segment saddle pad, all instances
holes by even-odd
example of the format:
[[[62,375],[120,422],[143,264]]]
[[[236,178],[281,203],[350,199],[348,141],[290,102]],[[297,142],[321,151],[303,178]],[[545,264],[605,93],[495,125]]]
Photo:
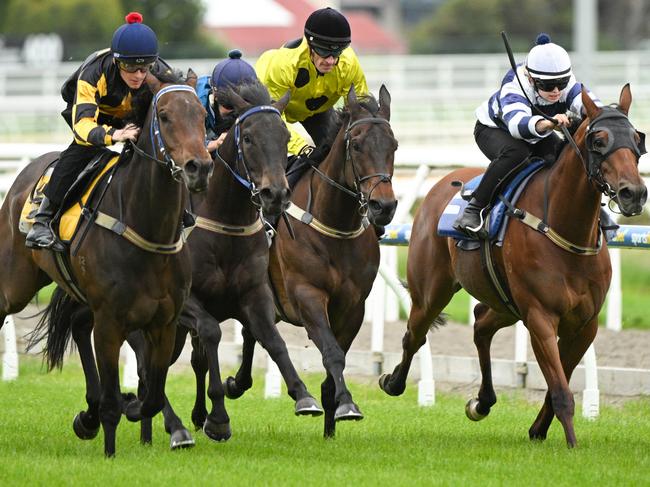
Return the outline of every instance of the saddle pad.
[[[102,177],[118,162],[120,155],[116,153],[104,167],[92,180],[84,192],[80,199],[76,202],[61,215],[59,222],[59,238],[65,242],[69,242],[73,237],[79,223],[82,210],[94,189]],[[25,234],[29,232],[33,224],[35,215],[40,205],[43,196],[43,190],[50,178],[54,167],[50,165],[38,181],[33,192],[30,195],[25,202],[20,217],[19,228],[21,232]]]
[[[446,207],[441,215],[438,225],[437,232],[439,236],[450,237],[459,240],[475,240],[455,230],[452,226],[458,216],[464,210],[468,203],[461,195],[471,195],[473,191],[481,181],[483,174],[481,174],[466,183],[459,192],[455,194]],[[530,176],[546,165],[543,159],[535,158],[518,173],[513,178],[506,186],[501,194],[506,200],[510,200],[517,190],[520,185],[528,181]],[[488,217],[489,239],[494,239],[497,235],[501,226],[504,222],[506,207],[501,200],[498,200],[492,208]]]

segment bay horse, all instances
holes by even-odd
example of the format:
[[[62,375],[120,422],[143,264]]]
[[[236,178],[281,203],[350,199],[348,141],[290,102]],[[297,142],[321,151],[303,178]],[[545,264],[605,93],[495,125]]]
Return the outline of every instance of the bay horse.
[[[611,278],[611,265],[606,243],[600,234],[599,221],[602,194],[616,201],[624,216],[641,214],[648,193],[637,168],[639,157],[644,151],[643,135],[634,129],[627,117],[632,98],[628,84],[621,91],[618,106],[598,108],[583,89],[582,98],[586,116],[574,135],[575,147],[567,144],[554,164],[535,174],[516,203],[519,213],[508,225],[502,247],[491,245],[495,266],[504,283],[502,290],[510,294],[511,299],[502,299],[482,268],[480,252],[459,250],[454,239],[436,235],[436,228],[446,205],[458,190],[456,181],[466,182],[480,173],[480,169],[459,169],[442,178],[428,193],[414,220],[408,254],[407,276],[412,305],[403,342],[403,358],[393,372],[380,377],[380,387],[391,396],[404,392],[408,372],[413,356],[424,343],[431,324],[461,286],[479,301],[475,308],[474,340],[478,353],[482,377],[478,398],[471,399],[466,406],[466,415],[476,421],[486,417],[497,400],[491,377],[490,344],[496,331],[521,319],[530,333],[533,350],[548,387],[544,405],[529,430],[530,440],[544,440],[555,414],[563,427],[567,445],[574,448],[576,441],[573,423],[574,401],[569,385],[570,376],[597,334],[599,312],[604,302]],[[525,224],[542,215],[542,219],[531,225]]]
[[[205,191],[214,165],[205,147],[204,109],[194,91],[195,76],[187,85],[174,75],[148,73],[146,81],[151,93],[140,115],[142,132],[128,162],[119,164],[98,206],[95,219],[86,219],[70,244],[77,252],[68,257],[73,278],[62,276],[51,251],[31,251],[25,247],[25,238],[18,228],[21,209],[34,185],[47,166],[58,157],[58,153],[48,153],[34,160],[16,178],[0,211],[0,232],[5,236],[0,243],[0,318],[23,309],[37,290],[53,280],[59,285],[46,312],[50,322],[43,322],[41,332],[48,338],[46,351],[49,368],[61,366],[66,346],[75,323],[94,327],[94,343],[101,387],[86,397],[97,401],[85,416],[75,418],[75,431],[96,433],[100,421],[104,431],[104,454],[114,457],[116,431],[122,412],[118,364],[120,347],[129,332],[139,329],[146,335],[146,368],[149,381],[146,397],[129,404],[128,413],[131,418],[151,417],[163,408],[165,382],[174,343],[176,322],[190,289],[191,274],[189,250],[184,245],[183,219],[190,192]],[[98,223],[103,213],[112,223],[106,227]],[[96,373],[95,362],[82,363]],[[78,304],[70,296],[87,304]]]
[[[353,86],[347,96],[347,106],[338,115],[331,151],[320,165],[311,169],[297,183],[287,212],[291,217],[292,232],[284,220],[280,222],[271,249],[269,272],[280,316],[283,320],[305,328],[309,337],[320,351],[327,376],[321,387],[321,400],[324,411],[324,437],[335,436],[335,422],[341,420],[361,420],[363,415],[353,400],[344,379],[345,357],[363,322],[365,300],[369,294],[378,271],[379,261],[379,246],[374,228],[369,224],[386,225],[392,220],[397,204],[392,185],[394,158],[397,143],[390,126],[390,94],[383,84],[380,89],[378,102],[372,97],[357,99]],[[238,388],[243,377],[250,377],[253,349],[251,338],[244,335],[242,366],[230,386]]]
[[[192,292],[179,324],[174,361],[181,352],[189,330],[195,341],[192,363],[197,379],[197,393],[192,415],[193,424],[214,441],[225,441],[231,437],[230,421],[224,404],[225,390],[231,384],[230,395],[236,394],[232,386],[234,378],[222,384],[217,349],[221,338],[220,322],[230,318],[237,319],[243,326],[243,333],[263,346],[278,365],[287,385],[289,395],[296,401],[295,410],[296,415],[319,415],[322,411],[303,383],[290,360],[286,346],[275,325],[275,306],[268,278],[269,245],[262,218],[261,211],[267,217],[279,216],[288,206],[290,193],[285,175],[289,132],[280,114],[289,102],[290,92],[273,104],[265,86],[256,81],[219,94],[219,101],[233,107],[237,119],[216,153],[216,169],[206,192],[192,197],[192,207],[197,216],[197,228],[189,238],[192,264]],[[166,430],[171,434],[171,448],[190,443],[191,436],[168,403],[163,411]],[[205,405],[205,371],[209,371],[208,395],[213,404],[209,415]],[[139,357],[142,340],[131,336],[129,340]],[[150,426],[143,424],[143,442],[151,442]],[[244,383],[241,378],[239,384],[249,388],[253,382]]]

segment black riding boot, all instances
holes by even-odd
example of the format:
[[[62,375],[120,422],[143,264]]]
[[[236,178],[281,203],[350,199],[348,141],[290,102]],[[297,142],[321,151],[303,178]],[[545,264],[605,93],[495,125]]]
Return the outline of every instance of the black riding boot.
[[[485,228],[485,222],[482,212],[485,205],[480,204],[475,198],[472,198],[467,205],[464,211],[456,220],[452,225],[454,229],[471,237],[475,237],[479,239],[487,238],[488,234],[487,230]]]
[[[59,208],[52,204],[47,197],[43,197],[41,204],[34,218],[35,220],[33,225],[26,237],[26,246],[34,250],[49,249],[59,252],[65,251],[65,247],[60,243],[53,233],[50,227],[50,223]]]

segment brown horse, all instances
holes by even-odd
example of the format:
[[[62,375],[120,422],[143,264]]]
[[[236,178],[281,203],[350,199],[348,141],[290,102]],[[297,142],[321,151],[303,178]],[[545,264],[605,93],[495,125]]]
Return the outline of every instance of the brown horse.
[[[174,343],[176,321],[189,291],[191,276],[189,251],[183,245],[182,220],[189,197],[188,191],[201,191],[206,189],[213,165],[205,146],[204,110],[192,87],[166,76],[159,79],[150,74],[146,78],[153,97],[142,112],[143,130],[130,161],[119,165],[97,210],[112,219],[111,229],[86,221],[71,243],[77,254],[68,257],[76,289],[61,275],[51,251],[29,251],[25,246],[25,239],[18,229],[19,216],[24,203],[38,178],[58,154],[52,153],[40,157],[31,163],[17,177],[0,211],[0,232],[5,236],[0,244],[0,260],[3,264],[0,288],[0,323],[7,314],[19,312],[42,286],[53,280],[69,295],[56,291],[48,310],[47,350],[49,367],[60,366],[73,324],[79,322],[90,323],[89,317],[68,295],[85,300],[92,313],[94,328],[94,342],[101,385],[101,397],[97,408],[99,417],[86,418],[91,424],[100,421],[104,431],[104,451],[107,456],[115,455],[115,435],[122,411],[118,364],[120,347],[129,332],[140,328],[147,335],[146,366],[149,386],[144,400],[129,403],[128,415],[133,418],[151,417],[163,408],[165,382]]]
[[[284,221],[280,222],[271,250],[269,271],[282,319],[298,326],[304,326],[310,338],[321,352],[327,376],[321,387],[321,399],[325,414],[324,436],[334,437],[336,420],[359,420],[363,417],[344,381],[345,356],[363,321],[364,305],[378,271],[379,247],[375,231],[369,224],[367,217],[376,225],[386,225],[392,220],[397,203],[391,185],[395,150],[398,146],[390,126],[390,95],[383,85],[379,93],[379,104],[372,98],[357,100],[353,87],[347,96],[347,107],[340,115],[330,153],[320,165],[307,173],[296,185],[289,210],[295,240]],[[253,349],[250,337],[244,335],[243,363],[234,383],[250,373]]]
[[[198,227],[189,238],[192,262],[192,297],[186,304],[177,333],[175,359],[182,350],[188,331],[197,339],[192,362],[197,378],[197,395],[191,418],[197,428],[202,428],[207,436],[216,441],[226,441],[231,435],[230,421],[224,405],[225,389],[230,387],[229,395],[242,395],[234,390],[234,378],[222,385],[219,367],[218,350],[221,334],[219,322],[233,317],[242,323],[244,333],[262,345],[278,365],[286,381],[289,395],[296,401],[295,413],[299,415],[319,415],[322,411],[299,377],[289,358],[286,346],[275,325],[275,307],[268,277],[269,245],[260,212],[267,216],[276,216],[286,209],[290,194],[285,175],[286,153],[289,133],[280,115],[289,101],[289,93],[272,105],[268,91],[260,82],[239,86],[233,91],[220,94],[220,101],[234,107],[238,119],[217,151],[215,172],[206,192],[192,197],[193,209],[198,216]],[[191,436],[168,404],[163,411],[166,430],[171,434],[171,448],[188,445]],[[209,371],[208,395],[212,403],[212,411],[208,415],[205,404],[205,371]],[[131,336],[129,341],[140,357],[143,341]],[[143,424],[142,440],[150,441],[150,427]],[[240,379],[239,385],[247,389],[253,384]]]
[[[611,271],[609,255],[599,229],[599,214],[602,193],[616,201],[624,215],[640,214],[648,194],[636,166],[643,149],[642,134],[634,130],[627,117],[631,101],[630,88],[627,84],[621,91],[618,107],[598,108],[583,90],[582,96],[586,117],[573,136],[577,147],[567,145],[554,164],[536,174],[525,189],[516,205],[525,212],[509,223],[502,247],[492,246],[493,260],[512,299],[502,299],[482,268],[480,252],[460,250],[453,239],[435,235],[438,222],[447,204],[458,190],[452,182],[459,180],[467,182],[481,171],[474,169],[461,169],[448,174],[431,189],[415,218],[409,247],[407,277],[413,303],[403,341],[402,361],[393,372],[380,377],[380,387],[391,396],[404,392],[408,372],[413,356],[423,344],[431,324],[461,286],[481,302],[475,307],[474,341],[477,348],[483,380],[477,398],[469,401],[466,410],[469,419],[483,419],[497,401],[491,378],[490,343],[496,331],[521,319],[530,332],[533,349],[548,386],[545,402],[529,433],[530,439],[545,439],[554,414],[562,424],[569,447],[577,445],[573,424],[574,400],[568,385],[572,372],[595,337],[598,317],[610,283]],[[543,222],[532,227],[525,224],[534,216],[548,215]]]

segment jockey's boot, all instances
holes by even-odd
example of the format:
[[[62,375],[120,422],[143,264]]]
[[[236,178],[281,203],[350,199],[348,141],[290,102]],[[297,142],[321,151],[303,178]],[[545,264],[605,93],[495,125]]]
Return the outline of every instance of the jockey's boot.
[[[453,224],[453,228],[462,233],[471,237],[481,239],[487,238],[488,234],[487,230],[485,228],[485,222],[482,214],[485,206],[481,204],[473,197],[468,203],[463,213],[457,218]]]
[[[26,238],[26,246],[34,250],[47,249],[51,249],[57,252],[64,252],[65,248],[61,242],[60,243],[51,230],[50,224],[58,209],[56,206],[51,203],[47,197],[43,197],[41,204],[34,218],[34,223]]]

